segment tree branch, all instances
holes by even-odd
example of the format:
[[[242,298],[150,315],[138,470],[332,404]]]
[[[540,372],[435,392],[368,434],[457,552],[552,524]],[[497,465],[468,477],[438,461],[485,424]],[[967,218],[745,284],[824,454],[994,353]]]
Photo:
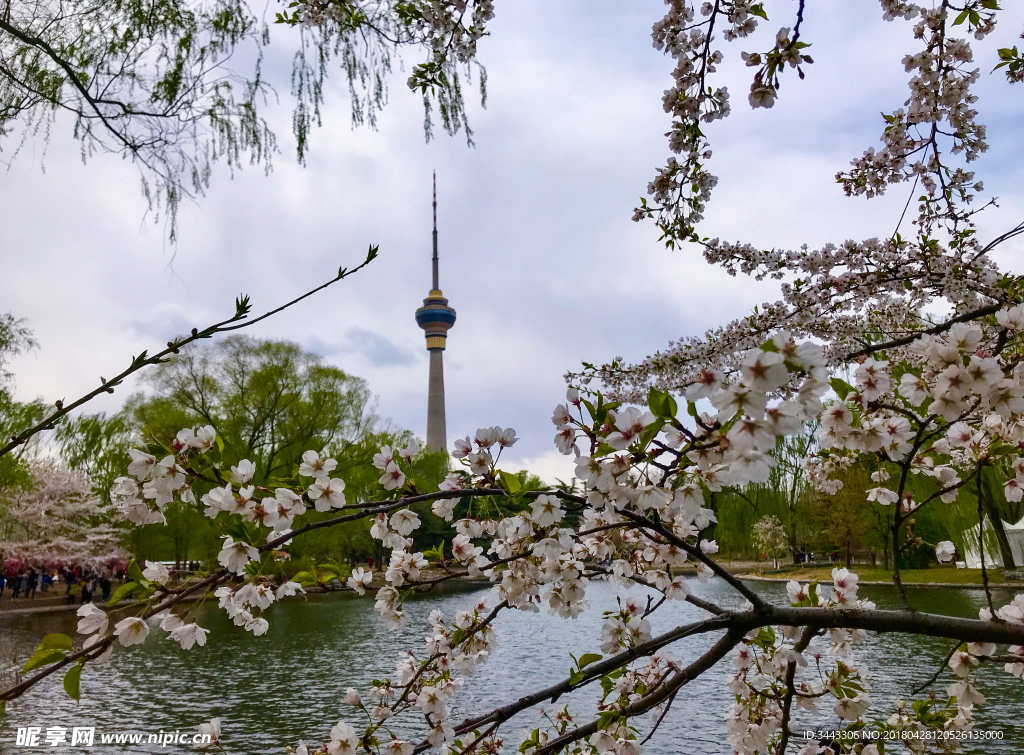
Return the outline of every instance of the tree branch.
[[[371,246],[365,261],[351,270],[340,268],[338,275],[320,286],[285,304],[249,322],[233,325],[247,318],[249,309],[248,297],[241,297],[236,303],[236,314],[230,318],[200,330],[194,328],[189,336],[178,338],[168,343],[167,348],[150,357],[145,351],[133,360],[131,365],[112,379],[103,381],[100,386],[69,404],[64,405],[63,401],[56,401],[57,410],[35,425],[12,437],[7,444],[0,449],[0,458],[26,442],[33,436],[45,430],[53,429],[57,422],[72,411],[103,393],[111,393],[124,379],[145,367],[161,363],[171,356],[178,353],[182,347],[198,340],[211,337],[217,333],[235,330],[252,325],[299,302],[309,296],[329,286],[354,274],[371,262],[377,255],[377,246]]]

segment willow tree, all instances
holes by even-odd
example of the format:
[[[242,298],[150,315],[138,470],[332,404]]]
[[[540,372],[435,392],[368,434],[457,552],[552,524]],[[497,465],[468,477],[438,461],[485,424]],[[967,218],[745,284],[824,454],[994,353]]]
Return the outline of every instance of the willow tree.
[[[16,154],[22,145],[68,131],[80,144],[83,159],[109,152],[130,160],[140,171],[143,193],[158,218],[162,210],[173,239],[177,209],[183,198],[200,196],[209,186],[214,164],[221,162],[234,171],[248,163],[270,169],[279,141],[263,113],[278,94],[261,66],[269,44],[282,45],[292,53],[291,95],[297,159],[303,163],[310,145],[311,127],[320,124],[326,78],[336,68],[348,81],[353,125],[374,124],[387,99],[387,79],[395,61],[407,50],[423,60],[413,66],[407,86],[424,100],[426,138],[432,136],[432,112],[436,106],[444,129],[452,135],[462,129],[471,141],[464,103],[464,85],[472,80],[477,44],[493,14],[491,0],[435,3],[422,0],[300,0],[268,19],[264,4],[235,0],[31,0],[6,4],[0,13],[0,144]],[[483,97],[485,77],[481,66],[478,79]]]

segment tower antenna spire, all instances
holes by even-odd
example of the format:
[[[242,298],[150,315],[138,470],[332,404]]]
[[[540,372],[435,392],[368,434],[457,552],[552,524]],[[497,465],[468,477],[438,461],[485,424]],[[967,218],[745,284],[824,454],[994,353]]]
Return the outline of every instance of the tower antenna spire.
[[[437,209],[436,178],[436,171],[433,172],[433,247],[432,268],[433,276],[432,280],[433,284],[433,290],[439,290],[438,255]]]

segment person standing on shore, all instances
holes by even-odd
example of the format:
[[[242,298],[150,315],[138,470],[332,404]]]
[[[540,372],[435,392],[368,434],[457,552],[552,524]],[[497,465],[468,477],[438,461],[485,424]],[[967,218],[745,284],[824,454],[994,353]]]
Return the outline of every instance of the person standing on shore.
[[[3,594],[6,583],[6,579],[2,572],[0,572],[0,599],[2,599]]]
[[[23,575],[17,573],[11,578],[12,586],[12,598],[16,599],[20,596],[23,580]]]
[[[34,598],[37,590],[39,579],[39,574],[35,569],[31,569],[26,578],[26,583],[25,598]]]

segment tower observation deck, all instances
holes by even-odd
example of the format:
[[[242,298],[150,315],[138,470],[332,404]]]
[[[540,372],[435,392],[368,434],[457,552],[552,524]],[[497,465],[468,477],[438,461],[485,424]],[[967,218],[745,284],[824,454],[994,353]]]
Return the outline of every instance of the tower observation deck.
[[[433,227],[432,288],[415,315],[417,324],[425,331],[426,346],[430,356],[428,396],[428,408],[426,442],[430,450],[445,450],[447,445],[443,369],[443,352],[446,347],[447,332],[453,327],[457,313],[448,304],[439,287],[436,180],[435,172],[433,196]]]

